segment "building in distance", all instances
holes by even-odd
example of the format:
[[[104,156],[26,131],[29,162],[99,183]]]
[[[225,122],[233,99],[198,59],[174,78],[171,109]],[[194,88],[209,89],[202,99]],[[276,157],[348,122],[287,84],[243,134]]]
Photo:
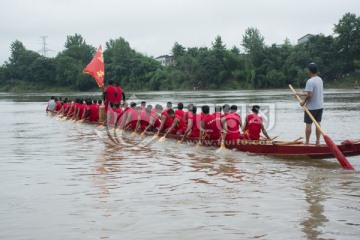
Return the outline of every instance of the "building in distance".
[[[156,60],[163,66],[169,66],[174,65],[174,61],[173,56],[167,55],[162,55],[160,56],[155,58],[155,60]]]
[[[306,35],[298,39],[298,44],[301,44],[306,42],[311,38],[315,36],[316,35],[310,34],[306,34]]]

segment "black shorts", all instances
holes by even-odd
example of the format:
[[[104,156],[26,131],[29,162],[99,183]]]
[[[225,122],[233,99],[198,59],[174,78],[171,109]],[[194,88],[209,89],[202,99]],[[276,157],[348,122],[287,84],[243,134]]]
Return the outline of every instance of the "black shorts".
[[[315,110],[309,110],[312,115],[317,122],[321,122],[322,117],[323,109],[317,109]],[[305,110],[304,115],[304,122],[308,124],[311,124],[312,122],[311,118],[309,116]]]

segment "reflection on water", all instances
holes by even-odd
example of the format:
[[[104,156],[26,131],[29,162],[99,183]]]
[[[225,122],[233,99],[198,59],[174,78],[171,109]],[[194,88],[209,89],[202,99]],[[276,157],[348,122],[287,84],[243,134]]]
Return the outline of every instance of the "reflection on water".
[[[3,123],[0,127],[1,138],[0,185],[2,192],[0,196],[0,239],[202,239],[355,239],[359,237],[360,188],[359,173],[343,171],[335,159],[318,160],[302,159],[281,159],[273,157],[255,156],[234,151],[219,152],[216,148],[204,147],[198,148],[169,139],[162,143],[152,140],[150,135],[142,143],[135,139],[126,141],[120,136],[121,144],[113,144],[105,131],[89,124],[76,124],[45,117],[44,112],[46,102],[51,94],[28,94],[22,95],[0,94],[0,109]],[[195,92],[135,93],[136,98],[154,104],[168,101],[201,104],[235,104],[270,103],[275,104],[276,120],[274,127],[268,133],[274,136],[280,135],[279,139],[291,140],[303,135],[302,110],[288,90],[272,91]],[[331,90],[326,97],[326,108],[324,113],[323,130],[337,142],[347,138],[358,139],[360,134],[357,122],[360,110],[358,91]],[[356,169],[360,169],[360,157],[349,157],[350,161]]]
[[[318,239],[322,232],[320,228],[324,226],[328,220],[324,214],[324,207],[323,202],[325,199],[326,194],[325,193],[322,186],[326,180],[324,176],[319,176],[319,173],[316,171],[309,171],[309,175],[306,181],[303,189],[305,193],[305,197],[306,201],[309,205],[307,210],[308,212],[307,216],[301,224],[303,227],[303,231],[306,235],[308,239]]]

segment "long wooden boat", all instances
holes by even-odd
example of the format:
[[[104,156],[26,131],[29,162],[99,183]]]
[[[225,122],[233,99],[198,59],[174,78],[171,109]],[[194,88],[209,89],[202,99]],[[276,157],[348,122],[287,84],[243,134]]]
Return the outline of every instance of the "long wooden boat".
[[[243,152],[256,155],[265,155],[285,157],[305,157],[322,159],[327,158],[335,158],[330,148],[325,144],[318,145],[312,144],[307,145],[301,142],[293,141],[288,142],[286,141],[251,141],[240,141],[236,142],[229,142],[224,144],[227,149],[232,149]],[[346,140],[341,144],[337,145],[340,151],[346,156],[353,156],[360,155],[360,140]],[[216,140],[212,141],[208,141],[204,140],[202,144],[204,146],[209,146],[220,147],[220,141]],[[184,142],[195,144],[198,142],[198,139],[188,138]],[[179,136],[167,134],[167,138],[171,138],[179,140],[182,138]]]
[[[325,144],[318,145],[312,144],[307,145],[297,140],[291,141],[245,141],[245,140],[234,142],[225,142],[225,146],[227,149],[231,149],[256,155],[265,155],[283,157],[297,157],[301,158],[305,157],[322,159],[329,158],[335,158],[330,148]],[[346,140],[339,144],[337,146],[342,153],[346,156],[353,156],[360,155],[360,139],[356,140]],[[107,131],[108,138],[116,144],[120,144],[119,135],[111,128],[104,126],[103,131]],[[207,146],[220,147],[220,140],[204,140],[201,146]],[[198,142],[198,138],[191,138],[189,137],[184,140],[184,144],[190,144],[195,146]],[[167,138],[176,140],[180,140],[182,136],[168,134]],[[130,138],[130,131],[125,131],[127,132],[120,137]],[[154,133],[148,133],[146,138],[151,138]],[[97,126],[100,124],[87,122],[92,125]],[[164,134],[160,134],[159,139],[154,139],[154,141],[158,141],[162,136]]]
[[[312,144],[307,145],[297,140],[291,141],[249,141],[243,140],[241,141],[225,142],[225,146],[227,149],[231,149],[256,155],[265,155],[283,157],[305,157],[319,159],[331,158],[335,158],[330,148],[325,144],[318,145]],[[360,155],[360,140],[346,140],[337,145],[340,151],[346,156],[353,156]],[[202,146],[211,146],[219,148],[221,143],[220,140],[205,140],[202,142]],[[198,143],[199,139],[197,138],[191,138],[189,137],[184,140],[183,144],[189,144],[194,146]],[[168,134],[166,138],[177,140],[177,141],[181,140],[182,136]],[[159,141],[163,134],[161,134],[158,139],[154,139],[154,141]],[[150,133],[147,137],[152,137],[154,133]]]

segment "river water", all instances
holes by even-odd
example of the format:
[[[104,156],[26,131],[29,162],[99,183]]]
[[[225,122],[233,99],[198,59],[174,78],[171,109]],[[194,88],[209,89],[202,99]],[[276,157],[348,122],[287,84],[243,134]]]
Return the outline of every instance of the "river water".
[[[119,144],[111,144],[106,134],[89,124],[77,124],[46,117],[45,108],[51,95],[61,95],[57,93],[9,94],[0,92],[0,112],[1,116],[0,135],[1,152],[0,157],[0,239],[231,239],[360,239],[360,176],[358,172],[342,170],[336,159],[281,159],[273,157],[257,156],[232,151],[219,153],[215,148],[205,147],[198,149],[185,144],[180,145],[170,138],[163,143],[123,141]],[[245,115],[254,103],[260,105],[270,136],[279,136],[277,140],[293,140],[304,135],[303,111],[289,90],[268,90],[261,91],[205,92],[152,92],[127,94],[136,102],[144,100],[151,104],[164,104],[168,101],[211,105],[228,103],[239,105],[239,113]],[[338,90],[326,89],[325,97],[326,101],[322,125],[324,131],[337,143],[345,139],[360,139],[360,90]],[[360,170],[360,155],[347,158],[355,169]],[[60,94],[68,97],[83,96],[100,97],[98,93]],[[313,134],[311,141],[316,141]]]

